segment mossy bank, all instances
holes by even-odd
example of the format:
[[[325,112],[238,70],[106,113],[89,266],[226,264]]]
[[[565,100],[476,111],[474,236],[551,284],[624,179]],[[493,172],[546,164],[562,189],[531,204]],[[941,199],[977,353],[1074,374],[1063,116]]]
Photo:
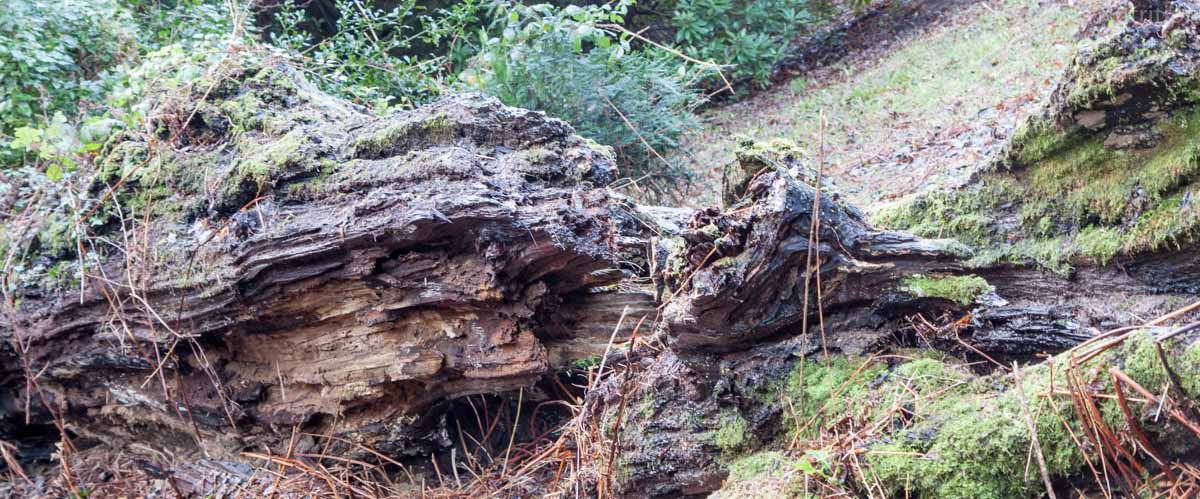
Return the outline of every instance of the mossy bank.
[[[972,182],[955,190],[927,194],[881,212],[876,220],[885,226],[909,230],[920,235],[958,238],[976,249],[972,265],[985,266],[1003,262],[1033,262],[1064,275],[1077,264],[1106,265],[1114,259],[1193,245],[1200,230],[1200,208],[1194,200],[1200,192],[1200,150],[1195,142],[1200,133],[1200,42],[1194,29],[1180,29],[1166,35],[1160,24],[1133,24],[1076,58],[1040,113],[1028,118],[1017,130],[1001,157],[976,174]],[[1180,13],[1176,23],[1194,23],[1193,14]]]

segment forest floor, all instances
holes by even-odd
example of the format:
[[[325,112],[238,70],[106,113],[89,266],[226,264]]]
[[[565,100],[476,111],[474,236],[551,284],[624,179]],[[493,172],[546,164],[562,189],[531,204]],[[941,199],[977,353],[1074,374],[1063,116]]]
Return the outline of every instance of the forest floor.
[[[850,201],[870,213],[913,193],[958,185],[1002,145],[1022,116],[1035,109],[1072,57],[1089,38],[1080,35],[1081,26],[1093,25],[1104,0],[1051,1],[1043,0],[932,0],[890,3],[854,22],[844,23],[829,37],[814,37],[800,52],[817,53],[808,64],[794,64],[778,82],[734,103],[713,107],[704,116],[704,127],[679,149],[689,155],[698,177],[695,193],[687,193],[690,205],[717,205],[722,166],[732,161],[740,135],[761,140],[780,138],[796,142],[807,152],[809,165],[816,167],[820,137],[819,115],[824,115],[825,172]]]

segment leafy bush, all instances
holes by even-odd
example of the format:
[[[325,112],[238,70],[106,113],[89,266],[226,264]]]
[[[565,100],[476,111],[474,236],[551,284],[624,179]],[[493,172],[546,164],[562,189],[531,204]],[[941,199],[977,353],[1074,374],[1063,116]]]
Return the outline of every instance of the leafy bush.
[[[127,12],[111,0],[27,0],[7,2],[0,10],[0,94],[5,96],[0,102],[0,135],[10,135],[16,127],[46,119],[57,112],[73,114],[82,102],[96,100],[103,92],[101,76],[105,71],[136,53],[136,33],[126,28],[132,24]]]
[[[156,50],[169,45],[178,44],[189,47],[206,40],[213,40],[234,31],[234,16],[243,17],[241,25],[244,29],[254,30],[253,25],[246,24],[244,17],[249,14],[248,10],[230,12],[229,6],[221,0],[121,0],[135,22],[138,40],[143,52]]]
[[[391,106],[409,107],[426,102],[441,94],[448,57],[427,51],[427,47],[437,47],[445,41],[455,39],[475,18],[475,14],[480,8],[479,0],[458,2],[448,9],[439,9],[430,15],[421,13],[416,0],[404,0],[390,10],[379,10],[363,0],[335,0],[337,15],[335,33],[319,40],[308,28],[314,24],[300,7],[298,0],[283,2],[275,18],[279,31],[270,33],[270,43],[283,49],[307,70],[324,90],[371,105],[381,112]],[[426,53],[416,54],[418,48],[425,49]]]
[[[729,75],[736,79],[749,78],[761,84],[769,78],[774,67],[787,52],[790,43],[803,29],[826,16],[831,10],[827,2],[817,0],[672,0],[662,6],[671,12],[670,24],[675,28],[675,42],[685,53],[695,58],[730,66]]]
[[[143,53],[171,44],[181,44],[190,48],[198,42],[216,39],[232,30],[233,24],[221,0],[194,0],[160,1],[156,0],[46,1],[7,2],[5,9],[0,9],[0,87],[5,97],[0,103],[0,139],[8,138],[8,147],[0,147],[0,166],[13,167],[24,161],[39,163],[51,178],[61,177],[63,169],[73,169],[71,156],[85,152],[66,146],[77,138],[77,132],[92,129],[91,123],[105,122],[114,88],[128,77],[128,68],[135,67]]]
[[[502,2],[496,7],[490,32],[481,34],[482,51],[470,73],[462,79],[509,104],[542,111],[571,123],[583,136],[613,147],[625,176],[646,180],[656,191],[689,174],[682,165],[665,161],[666,153],[677,146],[681,135],[698,125],[693,110],[702,100],[690,86],[689,71],[677,58],[652,48],[634,49],[628,39],[601,27],[605,23],[621,24],[626,4],[558,8],[544,4],[530,6]]]

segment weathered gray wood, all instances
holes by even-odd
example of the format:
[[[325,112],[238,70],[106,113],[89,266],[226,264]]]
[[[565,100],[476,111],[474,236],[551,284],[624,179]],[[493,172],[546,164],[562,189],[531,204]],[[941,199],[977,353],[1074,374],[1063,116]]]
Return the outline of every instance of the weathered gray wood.
[[[186,214],[162,214],[147,229],[152,254],[134,260],[113,252],[88,283],[80,300],[78,288],[53,291],[26,289],[17,322],[0,325],[0,338],[19,338],[40,381],[74,433],[120,449],[130,442],[185,452],[198,447],[215,457],[235,457],[243,449],[277,445],[294,430],[338,435],[399,455],[419,451],[434,439],[426,410],[440,401],[477,393],[500,393],[528,385],[574,360],[602,353],[623,313],[628,314],[617,340],[656,307],[653,296],[623,279],[642,269],[633,264],[655,222],[601,187],[615,180],[612,158],[575,135],[566,123],[475,96],[458,97],[388,119],[377,119],[324,96],[287,71],[290,107],[264,110],[265,118],[286,121],[283,131],[250,131],[171,153],[179,163],[250,140],[268,152],[297,139],[299,155],[254,187],[257,198],[245,208],[237,178],[217,201],[194,192],[182,200],[211,207],[188,224]],[[0,419],[16,420],[29,393],[10,347],[0,368]],[[201,116],[258,89],[259,79],[245,75],[239,89],[197,105]],[[246,158],[233,154],[205,167],[215,175],[234,175]],[[326,122],[292,119],[324,113]]]

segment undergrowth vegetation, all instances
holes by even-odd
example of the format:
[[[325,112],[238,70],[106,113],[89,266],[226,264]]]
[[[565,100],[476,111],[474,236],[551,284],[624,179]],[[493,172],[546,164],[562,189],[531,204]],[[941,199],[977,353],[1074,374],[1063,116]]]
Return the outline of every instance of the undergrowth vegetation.
[[[649,22],[667,29],[655,40],[626,29],[630,0],[602,4],[529,4],[504,0],[473,0],[465,2],[334,0],[317,4],[289,0],[260,6],[215,0],[103,0],[99,2],[21,0],[0,12],[0,86],[7,96],[0,105],[0,165],[13,168],[42,153],[34,144],[60,141],[59,133],[95,119],[122,113],[131,100],[119,87],[147,58],[177,46],[189,51],[199,43],[265,44],[303,70],[325,90],[385,114],[429,102],[449,92],[482,91],[499,97],[507,104],[536,109],[571,122],[583,136],[614,148],[626,179],[644,192],[665,193],[690,180],[689,170],[671,155],[685,133],[699,126],[695,111],[715,82],[744,77],[763,82],[794,38],[838,9],[823,0],[776,0],[768,2],[685,0],[657,6],[663,12]],[[102,140],[86,143],[93,150]]]
[[[3,125],[3,132],[11,133],[14,128],[60,112],[68,112],[82,101],[86,102],[99,98],[104,91],[105,73],[115,65],[127,59],[136,46],[137,33],[131,29],[130,14],[112,1],[87,2],[70,0],[61,2],[8,2],[0,14],[0,67],[0,89],[5,97],[0,102],[0,121]]]
[[[670,25],[675,29],[674,42],[689,55],[700,60],[718,61],[731,66],[731,77],[738,79],[750,79],[759,84],[766,83],[776,65],[788,52],[789,42],[807,26],[814,24],[832,10],[832,6],[823,1],[813,2],[801,0],[740,1],[726,0],[673,0],[658,7],[671,12]]]
[[[465,32],[484,8],[479,0],[458,2],[449,7],[426,11],[413,0],[399,2],[389,10],[380,9],[370,3],[357,0],[339,0],[334,3],[336,17],[331,20],[333,33],[315,33],[309,26],[313,23],[300,3],[282,2],[274,19],[278,29],[269,33],[270,42],[296,60],[325,90],[370,106],[378,112],[385,113],[394,108],[408,108],[427,102],[441,94],[452,71],[452,56],[458,52],[460,39],[469,34]],[[443,48],[433,53],[417,54],[417,49],[426,47]]]
[[[574,125],[581,135],[613,148],[625,170],[622,175],[660,190],[669,190],[670,184],[690,177],[682,162],[667,161],[661,154],[676,148],[683,134],[699,126],[693,111],[703,102],[690,80],[709,69],[690,65],[658,47],[635,48],[631,37],[610,27],[622,24],[626,3],[555,9],[548,5],[498,4],[494,23],[480,33],[481,51],[463,77],[466,84],[500,98],[506,104],[545,111]]]

